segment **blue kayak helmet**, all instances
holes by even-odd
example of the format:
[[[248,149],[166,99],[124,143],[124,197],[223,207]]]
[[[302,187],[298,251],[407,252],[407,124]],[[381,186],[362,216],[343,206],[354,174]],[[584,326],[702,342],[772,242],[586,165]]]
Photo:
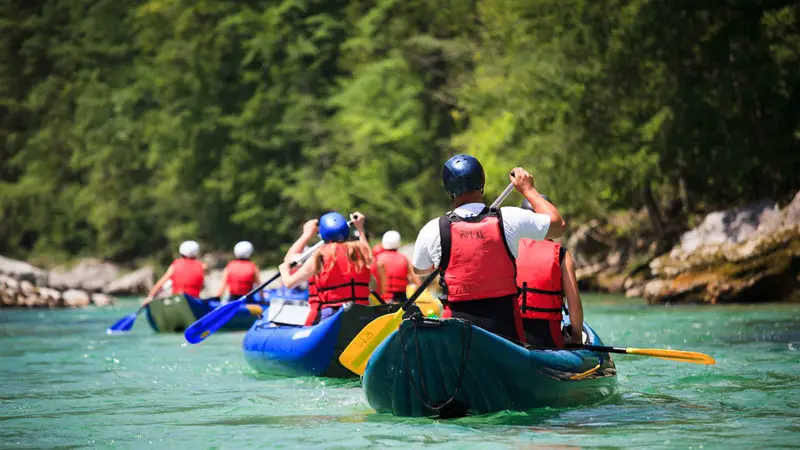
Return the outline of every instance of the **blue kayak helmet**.
[[[523,200],[520,206],[521,208],[533,211],[532,205],[530,203],[527,199],[523,199]],[[540,194],[540,196],[552,204],[552,202],[546,195],[542,194]]]
[[[323,215],[319,221],[319,235],[324,241],[331,242],[342,242],[347,240],[349,236],[349,226],[345,217],[337,212],[331,212]]]
[[[485,183],[485,175],[483,167],[477,159],[469,155],[460,154],[450,158],[445,164],[442,170],[442,180],[445,189],[452,198],[459,196],[467,192],[480,190],[482,193]]]

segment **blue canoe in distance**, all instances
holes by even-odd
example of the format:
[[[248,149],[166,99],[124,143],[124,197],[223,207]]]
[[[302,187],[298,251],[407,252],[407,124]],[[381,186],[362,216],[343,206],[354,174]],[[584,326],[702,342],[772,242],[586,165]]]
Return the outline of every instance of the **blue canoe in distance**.
[[[157,332],[166,333],[182,333],[193,323],[221,304],[220,299],[199,299],[187,294],[181,294],[154,300],[146,307],[146,314],[149,325]],[[266,306],[261,304],[246,304],[239,308],[235,316],[219,330],[224,331],[243,331],[249,329],[261,315]],[[259,295],[255,300],[261,300]]]
[[[467,415],[492,413],[504,410],[525,411],[542,407],[568,407],[598,403],[611,397],[616,391],[616,368],[609,355],[586,350],[546,350],[525,348],[462,320],[455,319],[425,320],[407,320],[375,350],[368,363],[362,381],[368,403],[378,412],[410,417],[458,417]],[[603,345],[601,340],[590,326],[584,325],[584,343]]]
[[[256,370],[262,373],[286,376],[320,376],[342,378],[357,377],[357,375],[342,366],[338,360],[340,354],[363,327],[376,318],[397,310],[400,305],[388,305],[366,306],[349,304],[339,310],[332,316],[313,326],[302,326],[308,311],[307,305],[273,302],[271,306],[270,318],[264,318],[256,322],[246,334],[242,344],[246,361]],[[293,307],[296,311],[291,314],[281,314],[280,307],[287,311]]]

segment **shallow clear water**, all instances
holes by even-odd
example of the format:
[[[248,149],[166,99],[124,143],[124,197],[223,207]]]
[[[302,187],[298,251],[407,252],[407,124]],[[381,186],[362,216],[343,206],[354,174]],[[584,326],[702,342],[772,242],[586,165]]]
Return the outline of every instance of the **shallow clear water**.
[[[713,367],[617,355],[620,394],[606,404],[572,409],[546,409],[525,413],[505,413],[447,421],[396,418],[371,411],[357,382],[308,378],[276,378],[257,374],[244,363],[240,347],[243,334],[218,333],[201,344],[189,347],[179,335],[155,335],[141,316],[130,335],[106,336],[104,328],[137,307],[133,301],[123,302],[119,308],[45,311],[0,310],[0,444],[4,447],[72,448],[87,446],[209,448],[418,448],[617,448],[795,448],[800,446],[800,305],[654,307],[612,296],[585,296],[587,319],[608,344],[693,350],[712,354],[719,363]]]

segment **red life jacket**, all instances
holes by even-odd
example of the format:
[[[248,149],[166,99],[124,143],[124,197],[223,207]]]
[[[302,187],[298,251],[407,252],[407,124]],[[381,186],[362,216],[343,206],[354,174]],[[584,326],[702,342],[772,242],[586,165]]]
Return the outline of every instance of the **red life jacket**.
[[[255,280],[256,270],[256,266],[252,261],[246,260],[237,260],[229,261],[227,268],[227,277],[225,281],[228,285],[229,293],[231,297],[239,297],[248,293],[253,287]]]
[[[317,287],[321,306],[337,306],[349,302],[354,302],[364,305],[369,305],[369,294],[370,270],[366,267],[356,273],[347,257],[345,245],[327,244],[325,245],[335,245],[335,254],[331,257],[324,257],[322,270],[317,276]],[[335,258],[333,262],[329,260]]]
[[[173,294],[180,294],[185,293],[195,297],[199,297],[204,284],[204,271],[202,263],[195,259],[181,257],[172,263],[173,273],[170,278],[172,281],[172,285],[171,289]]]
[[[370,268],[371,274],[375,282],[375,287],[377,292],[382,292],[382,288],[379,276],[377,270],[377,260],[378,256],[385,252],[381,244],[376,244],[372,249],[373,259],[373,263]]]
[[[309,299],[310,310],[306,322],[306,327],[315,324],[321,308],[340,306],[349,302],[369,306],[369,284],[371,276],[369,267],[366,267],[356,273],[348,260],[345,246],[333,243],[322,246],[335,245],[335,252],[333,256],[327,256],[323,257],[321,272],[314,277],[317,294],[316,300]]]
[[[316,275],[312,275],[307,281],[308,289],[308,302],[311,306],[311,304],[320,304],[320,299],[318,294],[318,290],[316,284]]]
[[[540,319],[560,321],[562,317],[562,310],[563,298],[561,264],[561,245],[551,241],[536,241],[528,239],[521,239],[519,245],[519,253],[516,261],[517,265],[517,285],[520,289],[519,304],[523,319]]]
[[[485,208],[480,215],[469,218],[462,218],[451,212],[439,219],[441,243],[441,281],[447,302],[455,302],[495,298],[516,295],[518,291],[515,281],[515,268],[514,259],[506,243],[502,217],[499,209],[491,209]]]
[[[387,285],[384,291],[377,291],[384,293],[384,298],[391,299],[394,293],[405,292],[408,285],[408,260],[403,254],[393,250],[382,252],[378,257],[378,262],[382,264],[386,273],[387,279]]]

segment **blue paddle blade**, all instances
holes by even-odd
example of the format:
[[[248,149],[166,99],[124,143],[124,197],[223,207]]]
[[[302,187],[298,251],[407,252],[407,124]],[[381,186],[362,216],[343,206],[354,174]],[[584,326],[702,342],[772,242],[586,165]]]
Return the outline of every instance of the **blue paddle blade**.
[[[247,298],[243,297],[241,299],[219,306],[195,322],[187,328],[184,334],[186,340],[192,344],[196,344],[202,341],[227,323],[238,311],[245,302]]]
[[[138,315],[138,311],[125,316],[114,324],[106,330],[106,334],[111,334],[127,332],[131,330]]]

